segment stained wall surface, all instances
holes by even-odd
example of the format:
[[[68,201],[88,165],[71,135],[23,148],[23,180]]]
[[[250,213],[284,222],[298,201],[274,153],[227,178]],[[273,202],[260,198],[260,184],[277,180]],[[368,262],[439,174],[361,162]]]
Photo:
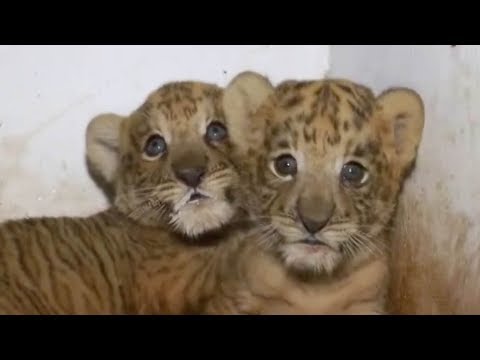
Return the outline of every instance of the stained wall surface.
[[[51,215],[87,215],[106,207],[106,200],[88,175],[84,159],[84,137],[86,125],[93,116],[103,112],[129,113],[139,106],[148,93],[167,81],[193,79],[225,85],[236,73],[246,70],[254,70],[269,76],[274,83],[291,77],[304,78],[323,76],[328,66],[328,46],[280,46],[247,45],[243,46],[0,46],[0,164],[0,220],[30,216]]]

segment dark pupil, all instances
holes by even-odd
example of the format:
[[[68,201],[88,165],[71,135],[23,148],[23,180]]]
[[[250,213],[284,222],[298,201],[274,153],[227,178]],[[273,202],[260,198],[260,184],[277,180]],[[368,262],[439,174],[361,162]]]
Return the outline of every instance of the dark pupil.
[[[349,181],[353,181],[357,182],[362,180],[363,178],[364,172],[362,168],[358,165],[354,164],[349,164],[345,165],[343,173],[344,173],[344,178]]]
[[[227,132],[225,127],[222,125],[218,123],[209,125],[207,132],[207,135],[210,140],[219,140],[223,139],[226,135]]]
[[[281,156],[276,160],[275,165],[277,172],[282,175],[293,175],[295,174],[297,170],[296,165],[296,161],[293,157],[288,155],[283,155],[285,156]]]
[[[146,152],[147,155],[153,157],[153,156],[157,156],[163,152],[165,148],[165,143],[162,137],[161,136],[155,135],[150,138],[147,143]]]

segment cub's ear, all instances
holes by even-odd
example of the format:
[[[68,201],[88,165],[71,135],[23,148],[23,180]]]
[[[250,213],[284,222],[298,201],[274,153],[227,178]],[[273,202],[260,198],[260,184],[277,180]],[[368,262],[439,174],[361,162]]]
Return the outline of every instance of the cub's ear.
[[[392,163],[399,165],[399,170],[403,173],[408,170],[416,160],[417,152],[418,147],[421,141],[424,125],[424,104],[419,94],[412,90],[407,88],[392,88],[383,92],[377,99],[377,104],[379,104],[381,109],[380,124],[381,135],[388,139],[387,149],[387,153]]]
[[[119,165],[120,132],[122,123],[124,117],[114,114],[108,113],[99,115],[92,119],[87,127],[86,138],[86,151],[87,161],[93,172],[101,177],[104,182],[111,184]]]
[[[239,74],[232,79],[225,89],[223,99],[223,106],[230,135],[233,141],[244,138],[252,129],[252,124],[250,120],[251,115],[256,112],[262,103],[274,92],[274,88],[268,78],[252,71],[247,71]],[[246,140],[244,144],[246,147]]]

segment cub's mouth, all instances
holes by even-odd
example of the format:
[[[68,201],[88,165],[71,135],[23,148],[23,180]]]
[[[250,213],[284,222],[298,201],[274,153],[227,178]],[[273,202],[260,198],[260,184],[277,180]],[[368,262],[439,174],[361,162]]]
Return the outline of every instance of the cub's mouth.
[[[200,193],[196,191],[190,195],[190,196],[187,202],[187,204],[189,203],[198,202],[203,199],[205,199],[209,198],[207,195]]]
[[[170,218],[169,223],[175,231],[190,239],[195,239],[195,242],[206,242],[205,237],[214,237],[213,232],[218,231],[228,225],[235,214],[236,208],[231,205],[221,198],[218,198],[215,193],[210,193],[202,189],[191,188],[184,192],[180,198],[176,201],[171,209],[169,216]]]
[[[298,242],[303,244],[310,245],[322,245],[329,246],[326,243],[317,239],[312,237],[311,239],[310,237],[300,241]]]
[[[297,244],[305,245],[309,248],[314,249],[322,249],[322,248],[331,250],[335,250],[333,247],[324,241],[320,240],[313,236],[308,236],[308,237],[297,242]]]
[[[203,203],[212,198],[209,194],[201,190],[197,189],[190,189],[181,199],[181,200],[176,203],[173,209],[175,213],[177,213],[181,210],[192,205],[199,205]]]

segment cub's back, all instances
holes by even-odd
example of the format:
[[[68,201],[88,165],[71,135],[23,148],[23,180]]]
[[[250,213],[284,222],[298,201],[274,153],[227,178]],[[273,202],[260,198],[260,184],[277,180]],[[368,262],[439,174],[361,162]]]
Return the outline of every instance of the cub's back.
[[[111,210],[88,218],[40,218],[6,222],[0,225],[0,313],[15,314],[45,314],[118,313],[128,311],[129,296],[126,291],[130,257],[124,249],[128,235],[122,221],[117,221],[120,216]]]

